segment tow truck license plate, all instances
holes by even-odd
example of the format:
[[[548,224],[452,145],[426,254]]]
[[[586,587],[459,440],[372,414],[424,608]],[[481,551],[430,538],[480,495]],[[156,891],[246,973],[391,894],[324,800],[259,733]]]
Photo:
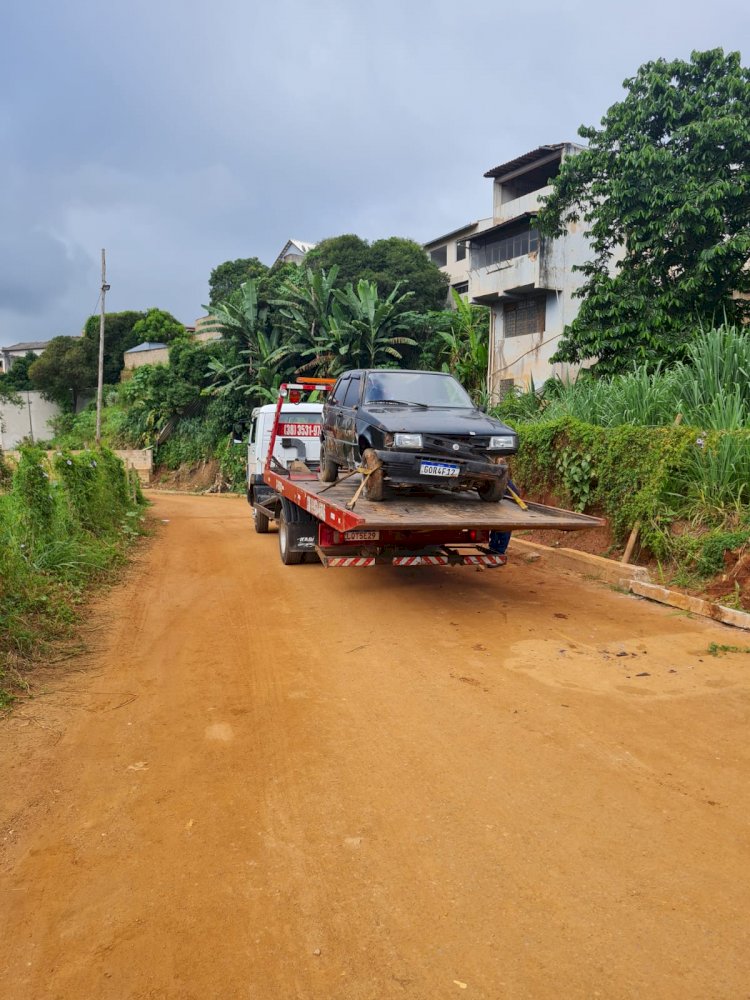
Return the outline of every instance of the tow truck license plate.
[[[379,531],[369,530],[371,531],[363,530],[359,531],[356,530],[352,531],[346,532],[345,537],[347,541],[371,541],[378,540],[380,536]]]
[[[461,468],[457,464],[438,462],[428,462],[422,461],[420,465],[420,474],[425,475],[447,477],[458,477]]]

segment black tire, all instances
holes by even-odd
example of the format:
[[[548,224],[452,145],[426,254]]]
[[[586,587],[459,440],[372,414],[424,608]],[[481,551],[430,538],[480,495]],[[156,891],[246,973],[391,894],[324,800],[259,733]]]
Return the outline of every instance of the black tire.
[[[368,477],[363,491],[367,500],[374,502],[383,501],[385,494],[384,472],[382,466],[373,449],[367,448],[362,455],[363,464],[366,468],[375,470]]]
[[[321,441],[320,462],[318,477],[321,482],[330,483],[335,482],[338,477],[338,465],[332,460],[327,457],[326,450],[325,441]]]
[[[303,560],[305,553],[298,551],[292,551],[289,547],[289,542],[288,519],[284,504],[279,519],[279,529],[278,533],[279,541],[279,549],[282,562],[285,565],[299,565]]]
[[[502,500],[506,492],[509,480],[509,472],[506,470],[503,476],[498,479],[481,483],[477,488],[480,499],[486,502],[498,502]]]
[[[256,508],[253,511],[255,532],[259,534],[265,534],[269,532],[269,517]]]

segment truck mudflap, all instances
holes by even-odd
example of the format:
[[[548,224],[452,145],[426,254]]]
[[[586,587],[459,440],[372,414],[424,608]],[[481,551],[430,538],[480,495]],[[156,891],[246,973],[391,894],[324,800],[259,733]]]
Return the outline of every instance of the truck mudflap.
[[[331,553],[317,546],[316,551],[324,568],[365,567],[377,565],[391,565],[395,567],[470,565],[499,567],[507,564],[506,555],[495,554],[473,553],[469,554],[456,552],[432,555],[419,554],[415,555],[360,555]]]

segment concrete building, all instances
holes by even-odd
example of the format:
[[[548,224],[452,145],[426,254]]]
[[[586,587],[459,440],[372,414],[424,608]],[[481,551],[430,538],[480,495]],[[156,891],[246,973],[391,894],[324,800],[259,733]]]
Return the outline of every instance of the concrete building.
[[[571,376],[576,369],[550,362],[564,329],[576,316],[580,303],[572,294],[582,284],[583,276],[572,268],[586,261],[591,254],[582,224],[571,224],[563,237],[552,240],[541,236],[535,223],[542,197],[551,191],[551,182],[566,157],[574,155],[584,147],[569,142],[540,147],[487,171],[485,176],[493,180],[493,218],[491,226],[469,237],[469,294],[472,301],[489,306],[491,310],[488,386],[495,396],[500,396],[512,385],[528,386],[532,380],[537,387],[552,375]]]
[[[552,375],[573,376],[578,367],[550,363],[565,326],[575,318],[580,303],[572,294],[583,282],[582,274],[573,270],[573,265],[583,263],[591,255],[582,224],[570,225],[565,236],[552,240],[540,237],[535,222],[543,196],[551,192],[551,182],[564,159],[584,148],[569,142],[543,146],[487,171],[484,176],[493,179],[493,217],[472,222],[424,244],[425,250],[460,294],[467,294],[471,302],[490,307],[490,360],[487,385],[497,398],[513,385],[528,386],[532,380],[537,387]]]
[[[304,242],[299,240],[289,239],[271,266],[282,263],[293,263],[300,265],[303,261],[307,253],[317,245],[316,243]]]
[[[7,347],[0,347],[0,372],[5,373],[9,372],[15,360],[25,356],[29,351],[38,356],[42,354],[49,341],[38,341],[13,344]]]
[[[469,255],[466,242],[493,224],[492,217],[470,223],[424,244],[424,248],[430,258],[448,277],[452,288],[462,295],[469,294]]]
[[[124,352],[123,358],[125,370],[131,370],[144,365],[169,364],[169,349],[167,344],[159,342],[144,342]]]

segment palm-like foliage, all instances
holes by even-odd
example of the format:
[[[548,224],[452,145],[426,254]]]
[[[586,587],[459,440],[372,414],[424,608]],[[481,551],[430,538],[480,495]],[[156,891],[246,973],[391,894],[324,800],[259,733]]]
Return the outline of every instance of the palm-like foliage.
[[[228,299],[214,306],[204,306],[210,318],[204,329],[217,331],[227,338],[245,346],[252,351],[255,345],[257,333],[264,328],[268,311],[267,306],[259,306],[258,285],[257,279],[248,279],[239,289],[230,295]]]
[[[313,345],[302,353],[312,358],[301,369],[324,369],[333,378],[348,368],[369,368],[386,366],[401,361],[402,355],[399,346],[416,346],[416,340],[404,334],[414,316],[402,308],[412,293],[399,294],[399,285],[384,299],[380,299],[376,282],[361,279],[355,288],[349,283],[344,290],[334,289],[330,312]]]
[[[329,272],[322,270],[316,273],[307,268],[301,281],[288,280],[281,287],[282,298],[273,303],[279,310],[288,339],[299,346],[300,357],[309,357],[315,350],[321,339],[326,337],[333,312],[334,300],[334,289],[339,267],[333,266]],[[309,369],[312,365],[308,364],[304,368]]]
[[[208,371],[212,384],[208,392],[213,395],[225,395],[236,392],[245,397],[251,396],[262,403],[275,400],[280,385],[288,373],[290,359],[297,353],[299,345],[282,343],[280,331],[274,330],[270,335],[257,328],[252,348],[238,351],[233,358],[226,360],[214,357],[209,362]],[[246,360],[236,361],[237,356]]]
[[[454,374],[470,393],[476,398],[486,395],[485,391],[489,359],[487,310],[472,306],[454,289],[450,289],[456,310],[451,329],[447,331],[438,331],[437,335],[443,346],[443,354],[445,358],[443,369]]]

